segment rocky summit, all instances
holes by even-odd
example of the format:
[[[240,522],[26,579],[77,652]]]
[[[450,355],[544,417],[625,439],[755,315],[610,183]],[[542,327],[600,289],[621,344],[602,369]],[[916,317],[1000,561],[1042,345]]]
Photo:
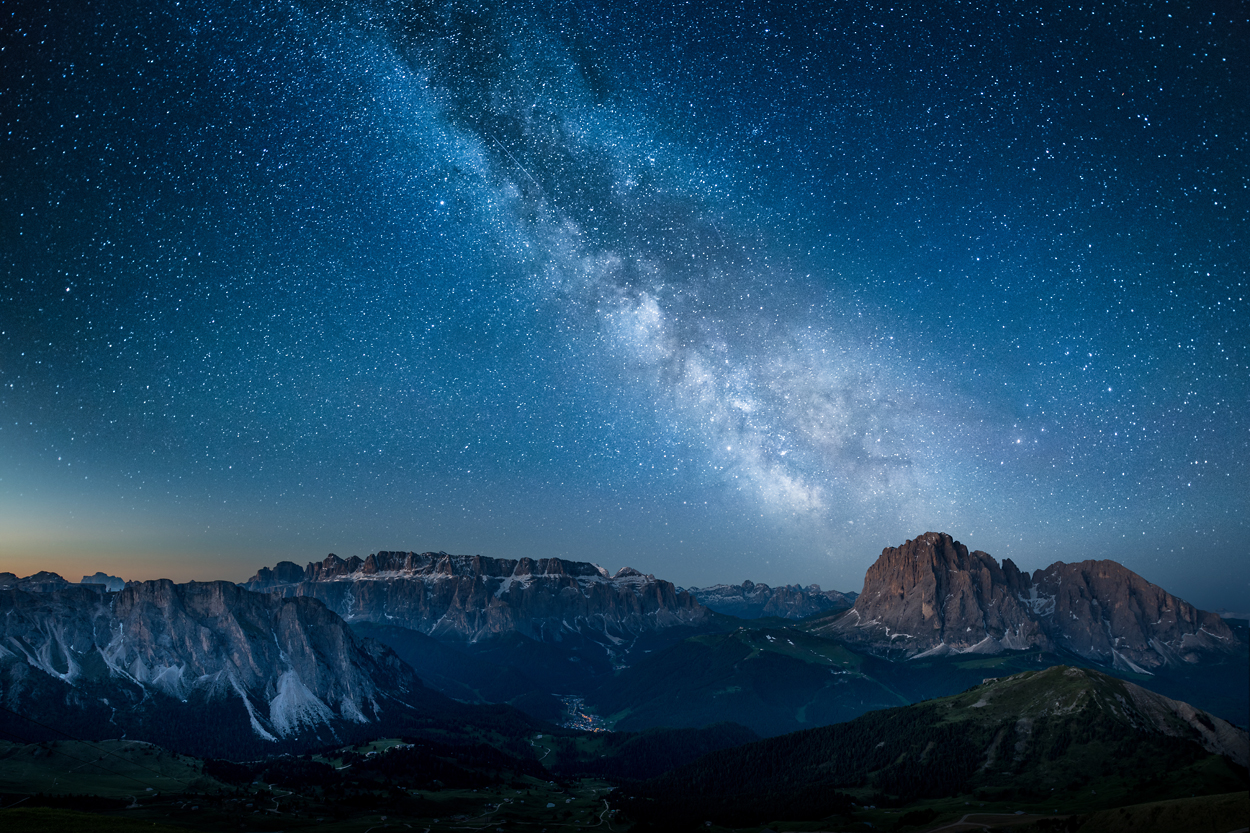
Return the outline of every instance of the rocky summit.
[[[382,645],[358,638],[340,618],[312,598],[285,599],[250,592],[226,581],[181,584],[161,580],[130,583],[115,594],[101,593],[96,585],[67,585],[35,592],[12,588],[0,590],[0,693],[11,709],[35,708],[32,699],[59,699],[79,709],[104,705],[117,714],[153,703],[232,704],[258,738],[269,741],[295,737],[306,731],[348,723],[368,723],[376,719],[384,705],[423,687],[413,673]]]
[[[680,591],[671,583],[625,567],[612,576],[596,565],[554,558],[510,560],[478,556],[382,551],[364,558],[343,559],[335,555],[301,568],[291,561],[260,570],[245,586],[249,589],[285,596],[317,598],[348,621],[397,625],[428,634],[471,640],[511,631],[546,642],[560,641],[570,633],[602,635],[610,643],[641,633],[678,625],[702,623],[710,614],[688,592]]]
[[[862,592],[845,615],[819,625],[813,630],[880,652],[898,653],[913,658],[940,654],[1033,649],[1066,650],[1091,660],[1127,670],[1146,671],[1168,664],[1198,662],[1203,654],[1229,652],[1239,643],[1217,614],[1201,611],[1113,561],[1058,562],[1028,575],[1007,558],[1000,565],[991,555],[969,549],[947,534],[929,532],[898,547],[886,548],[867,572]]]

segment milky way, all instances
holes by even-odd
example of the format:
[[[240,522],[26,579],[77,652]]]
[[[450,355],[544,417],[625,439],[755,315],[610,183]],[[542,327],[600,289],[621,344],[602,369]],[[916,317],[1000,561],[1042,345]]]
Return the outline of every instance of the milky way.
[[[398,549],[560,556],[637,567],[683,583],[803,581],[854,590],[880,548],[935,529],[1026,567],[1108,556],[1205,606],[1241,606],[1250,578],[1247,544],[1250,336],[1246,307],[1249,22],[1226,7],[867,4],[629,4],[572,0],[562,3],[103,3],[77,9],[9,11],[3,26],[0,296],[0,569],[239,578],[259,564]]]

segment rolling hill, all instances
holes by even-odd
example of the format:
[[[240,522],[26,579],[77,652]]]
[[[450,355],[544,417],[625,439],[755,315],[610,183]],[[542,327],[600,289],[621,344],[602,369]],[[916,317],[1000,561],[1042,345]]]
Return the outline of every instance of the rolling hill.
[[[1088,811],[1151,800],[1245,791],[1250,747],[1246,731],[1209,714],[1093,670],[1060,666],[987,681],[955,696],[874,712],[843,724],[798,732],[712,754],[656,779],[626,788],[615,804],[636,819],[673,825],[711,820],[736,826],[782,820],[818,819],[851,813],[856,805],[902,806],[931,799],[965,796],[980,803],[1009,800],[1023,807]]]

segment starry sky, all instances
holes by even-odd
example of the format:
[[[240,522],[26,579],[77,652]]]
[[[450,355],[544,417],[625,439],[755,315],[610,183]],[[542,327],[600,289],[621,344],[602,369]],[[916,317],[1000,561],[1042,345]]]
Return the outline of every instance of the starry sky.
[[[1245,609],[1250,583],[1249,71],[1250,27],[1244,3],[835,3],[417,0],[86,0],[0,8],[0,570],[244,580],[261,565],[391,549],[570,558],[649,571],[683,585],[759,580],[856,590],[880,550],[934,529],[1031,570],[1062,559],[1113,558],[1202,607]]]

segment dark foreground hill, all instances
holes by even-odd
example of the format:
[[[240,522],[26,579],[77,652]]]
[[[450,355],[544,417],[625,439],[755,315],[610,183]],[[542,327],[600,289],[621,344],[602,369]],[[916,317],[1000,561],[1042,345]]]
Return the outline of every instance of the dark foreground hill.
[[[462,830],[623,829],[619,824],[604,825],[604,794],[611,786],[603,778],[637,779],[655,776],[709,752],[758,739],[745,728],[727,725],[704,730],[654,731],[643,734],[556,732],[533,732],[520,742],[467,725],[428,728],[417,735],[318,749],[314,754],[273,756],[251,761],[201,760],[131,740],[89,742],[74,740],[15,743],[0,740],[0,830],[15,833],[73,830],[83,833],[141,830],[264,831]]]
[[[712,821],[733,826],[849,815],[859,805],[903,806],[928,799],[963,795],[976,802],[1009,800],[1026,807],[1095,809],[1152,800],[1245,791],[1250,747],[1245,730],[1191,707],[1095,671],[1061,666],[989,681],[958,695],[901,708],[873,712],[848,723],[799,732],[710,755],[659,778],[624,789],[614,804],[642,822],[674,827]]]

